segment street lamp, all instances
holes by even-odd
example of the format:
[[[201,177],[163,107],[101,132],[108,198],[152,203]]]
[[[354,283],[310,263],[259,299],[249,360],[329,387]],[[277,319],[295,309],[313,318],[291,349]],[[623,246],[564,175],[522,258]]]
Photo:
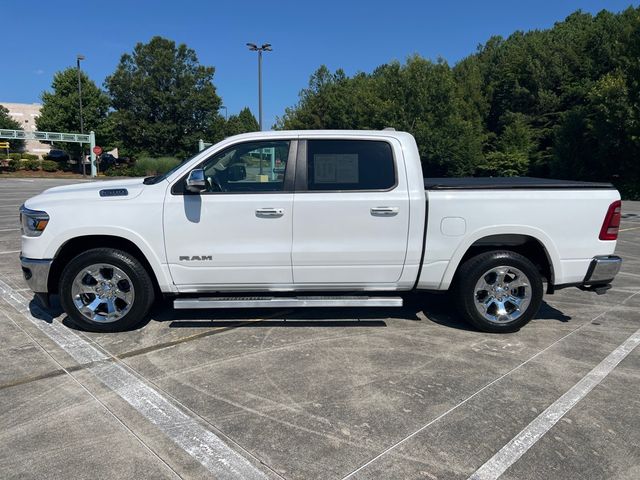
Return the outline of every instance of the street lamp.
[[[261,74],[262,66],[261,68],[262,60],[262,51],[272,51],[271,45],[270,43],[266,43],[259,47],[253,43],[247,43],[249,50],[258,52],[258,78],[259,100],[259,128],[261,132],[263,128],[262,119],[263,118],[262,111],[262,72]]]
[[[224,109],[225,111],[225,120],[228,120],[228,110],[226,106],[223,105],[219,107],[219,111],[220,109]]]
[[[77,54],[77,74],[79,97],[79,102],[80,124],[80,133],[83,134],[84,132],[83,117],[82,95],[81,82],[81,77],[80,62],[85,59],[85,55]],[[81,155],[82,173],[84,178],[86,175],[85,165],[84,158],[84,150],[82,142],[81,145]]]

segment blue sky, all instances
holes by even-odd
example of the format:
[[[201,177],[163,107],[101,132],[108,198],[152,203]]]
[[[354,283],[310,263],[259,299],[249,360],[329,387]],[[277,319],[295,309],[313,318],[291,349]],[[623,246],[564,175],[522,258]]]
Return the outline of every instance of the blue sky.
[[[82,52],[87,58],[82,67],[99,86],[114,70],[122,53],[131,51],[137,42],[147,42],[154,34],[166,37],[194,48],[202,64],[216,66],[214,82],[230,115],[248,105],[257,117],[257,55],[247,50],[245,42],[272,43],[275,51],[265,54],[263,69],[265,126],[269,128],[285,108],[296,103],[299,91],[306,86],[310,75],[322,63],[331,69],[344,68],[348,75],[360,71],[370,71],[380,64],[395,60],[403,61],[414,53],[433,59],[443,57],[452,64],[473,52],[493,34],[507,36],[515,30],[546,29],[578,9],[593,13],[606,9],[617,12],[640,2],[627,0],[594,1],[590,0],[485,1],[348,1],[227,1],[183,0],[177,2],[142,0],[75,1],[71,0],[2,0],[0,4],[3,65],[0,76],[0,102],[38,102],[42,91],[49,88],[53,73],[75,64],[75,55]]]

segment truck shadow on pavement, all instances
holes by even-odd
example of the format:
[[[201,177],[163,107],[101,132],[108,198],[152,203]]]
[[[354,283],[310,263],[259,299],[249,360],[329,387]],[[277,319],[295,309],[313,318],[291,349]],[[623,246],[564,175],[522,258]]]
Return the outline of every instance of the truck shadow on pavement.
[[[152,321],[169,322],[169,328],[187,328],[200,327],[205,328],[230,326],[239,322],[238,328],[256,328],[275,327],[288,328],[311,327],[353,327],[387,327],[387,320],[397,319],[415,322],[432,322],[445,327],[468,331],[478,331],[460,318],[448,294],[415,293],[404,294],[404,306],[400,308],[290,308],[283,311],[274,309],[242,309],[207,311],[190,310],[174,311],[168,303],[165,308],[157,307],[151,316]],[[553,320],[567,323],[572,318],[544,301],[533,322]]]
[[[58,303],[47,308],[43,307],[36,297],[34,296],[28,305],[29,312],[32,317],[50,324],[53,322],[53,319],[64,313]]]
[[[449,294],[424,294],[414,294],[405,296],[405,308],[409,308],[420,313],[424,316],[423,320],[430,321],[446,327],[468,331],[479,331],[462,319],[453,300]],[[561,311],[543,301],[539,311],[532,321],[535,322],[549,320],[559,321],[565,323],[572,319]]]
[[[390,319],[417,322],[432,322],[442,326],[465,331],[477,330],[462,320],[457,312],[450,296],[446,294],[418,293],[404,294],[404,306],[400,308],[319,308],[257,309],[174,310],[170,300],[159,301],[152,309],[148,318],[131,330],[140,330],[151,322],[167,323],[169,328],[212,328],[219,327],[252,328],[279,327],[283,328],[320,327],[333,328],[340,327],[355,328],[388,327],[387,323]],[[55,318],[63,314],[62,323],[71,329],[80,330],[63,312],[56,297],[53,297],[50,308],[44,309],[35,298],[29,304],[30,313],[34,318],[50,323]],[[553,320],[567,323],[572,318],[544,301],[533,322]]]

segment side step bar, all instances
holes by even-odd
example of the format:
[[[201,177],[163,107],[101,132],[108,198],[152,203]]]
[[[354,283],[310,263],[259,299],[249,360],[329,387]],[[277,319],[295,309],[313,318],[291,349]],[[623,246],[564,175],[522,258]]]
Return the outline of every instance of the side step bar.
[[[404,304],[402,297],[394,297],[382,296],[378,297],[356,296],[312,296],[278,297],[259,296],[255,297],[216,297],[194,298],[179,298],[174,301],[174,309],[181,309],[252,308],[289,307],[400,307]]]

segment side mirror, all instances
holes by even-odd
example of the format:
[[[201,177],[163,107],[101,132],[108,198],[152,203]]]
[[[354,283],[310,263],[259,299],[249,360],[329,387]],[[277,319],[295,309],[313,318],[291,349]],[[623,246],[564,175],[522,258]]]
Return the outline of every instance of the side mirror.
[[[227,175],[228,181],[240,181],[246,179],[247,174],[246,173],[246,169],[244,165],[240,164],[234,164],[229,166],[227,171]]]
[[[204,171],[203,169],[195,169],[190,171],[186,181],[186,187],[190,192],[199,193],[206,189],[206,183]]]

